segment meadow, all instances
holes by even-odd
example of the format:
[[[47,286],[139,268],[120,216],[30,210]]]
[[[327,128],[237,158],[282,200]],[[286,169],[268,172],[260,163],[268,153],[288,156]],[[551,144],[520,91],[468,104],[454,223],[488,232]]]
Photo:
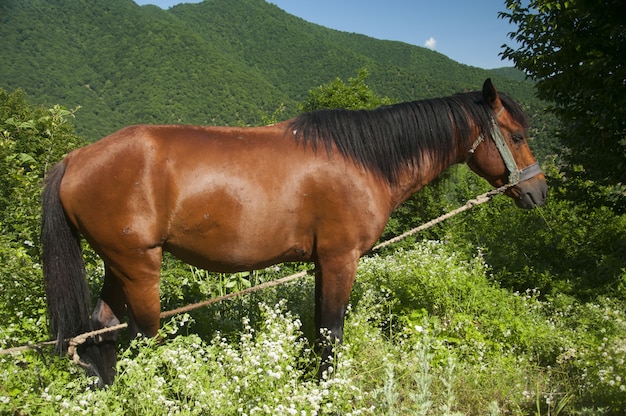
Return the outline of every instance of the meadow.
[[[538,290],[515,292],[502,288],[491,279],[491,269],[482,256],[465,257],[448,244],[436,241],[423,241],[390,255],[362,258],[346,322],[345,342],[337,351],[337,366],[320,382],[315,378],[317,359],[311,350],[313,298],[312,277],[238,298],[171,319],[162,325],[160,342],[153,339],[127,340],[122,347],[115,385],[103,390],[92,389],[93,381],[65,357],[55,357],[49,349],[0,357],[3,379],[0,395],[1,414],[123,414],[128,415],[197,414],[243,415],[266,414],[319,415],[323,414],[436,415],[617,414],[626,407],[626,315],[622,303],[607,297],[584,303],[564,295],[546,301]],[[268,268],[255,278],[266,280],[280,271]],[[198,276],[189,271],[188,288],[198,284]],[[1,344],[7,344],[11,329],[3,328]],[[241,284],[229,285],[236,290]]]

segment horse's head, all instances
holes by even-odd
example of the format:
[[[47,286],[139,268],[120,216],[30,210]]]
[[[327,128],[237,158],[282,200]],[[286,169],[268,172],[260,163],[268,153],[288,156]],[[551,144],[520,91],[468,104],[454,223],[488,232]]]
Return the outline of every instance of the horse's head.
[[[498,94],[490,79],[487,79],[483,86],[483,98],[493,113],[492,122],[488,129],[488,134],[482,133],[471,147],[468,154],[467,163],[471,169],[487,180],[496,188],[508,184],[513,185],[504,192],[513,199],[518,207],[530,209],[544,204],[547,198],[548,190],[545,178],[528,145],[526,138],[526,122],[521,110],[505,105]]]

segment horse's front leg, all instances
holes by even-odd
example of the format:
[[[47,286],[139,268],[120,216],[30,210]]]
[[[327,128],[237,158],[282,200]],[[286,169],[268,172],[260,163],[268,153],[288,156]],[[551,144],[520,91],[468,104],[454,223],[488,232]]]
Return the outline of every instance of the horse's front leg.
[[[358,260],[358,256],[346,255],[348,256],[337,256],[330,258],[320,258],[317,263],[315,294],[315,320],[317,335],[316,350],[321,357],[321,361],[318,373],[319,378],[324,377],[324,372],[328,375],[328,370],[333,366],[335,359],[333,347],[343,341],[344,317],[355,277]]]

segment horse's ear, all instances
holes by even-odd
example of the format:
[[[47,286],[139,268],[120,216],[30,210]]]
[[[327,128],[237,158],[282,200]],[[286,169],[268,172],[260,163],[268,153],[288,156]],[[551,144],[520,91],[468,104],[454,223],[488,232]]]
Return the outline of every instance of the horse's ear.
[[[501,101],[495,88],[490,78],[485,80],[482,90],[483,96],[485,101],[493,111],[497,111],[502,105]]]

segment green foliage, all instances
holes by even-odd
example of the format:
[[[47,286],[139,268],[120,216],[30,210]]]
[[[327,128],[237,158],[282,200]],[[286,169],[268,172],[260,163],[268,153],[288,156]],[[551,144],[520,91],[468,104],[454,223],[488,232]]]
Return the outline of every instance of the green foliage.
[[[625,3],[619,0],[590,1],[586,0],[537,0],[533,1],[507,0],[508,11],[500,15],[519,27],[511,36],[518,45],[506,47],[503,56],[512,59],[518,67],[537,80],[537,91],[540,98],[553,103],[551,110],[562,121],[558,134],[565,149],[563,155],[567,164],[565,169],[569,178],[582,178],[583,185],[575,199],[582,199],[590,186],[595,188],[596,198],[593,202],[611,206],[623,213],[626,207],[626,116],[623,110],[626,105],[626,69],[623,64],[626,58],[626,26],[622,17],[626,12]],[[570,187],[582,184],[575,181]]]
[[[626,357],[623,346],[626,323],[623,300],[601,297],[594,301],[582,303],[562,293],[550,301],[542,300],[538,291],[512,292],[502,288],[489,278],[490,268],[482,256],[467,258],[449,244],[426,242],[409,251],[400,251],[389,257],[374,257],[362,260],[353,297],[353,310],[359,310],[363,299],[373,296],[380,319],[371,319],[377,314],[368,313],[371,322],[376,322],[385,334],[399,342],[409,334],[429,334],[435,338],[431,340],[432,368],[442,371],[452,355],[457,367],[453,388],[456,399],[455,409],[468,414],[483,414],[494,399],[505,412],[528,414],[533,406],[539,414],[552,413],[562,404],[571,414],[589,407],[611,414],[619,414],[626,406],[623,361]],[[404,360],[393,362],[399,369]],[[413,366],[407,374],[416,374]],[[405,360],[415,364],[413,357]]]
[[[335,109],[340,108],[354,110],[376,108],[383,104],[390,104],[391,100],[387,97],[381,97],[376,94],[365,84],[370,72],[365,68],[358,70],[357,76],[348,80],[348,84],[346,84],[339,78],[309,91],[309,93],[305,101],[298,106],[300,112],[306,112],[321,109]]]
[[[40,183],[45,171],[65,154],[85,142],[73,134],[73,126],[67,121],[74,113],[59,106],[48,109],[33,107],[26,103],[24,91],[18,90],[10,94],[0,89],[0,175],[3,179],[3,185],[0,189],[0,221],[5,235],[10,235],[15,242],[30,241],[30,246],[37,245],[38,239],[39,207],[32,202],[39,200],[40,190]]]
[[[40,265],[29,252],[32,248],[23,246],[12,241],[4,235],[0,235],[0,296],[2,303],[0,310],[0,346],[5,347],[21,345],[28,343],[47,339],[46,313],[42,274]]]
[[[3,324],[0,338],[3,346],[39,340],[46,336],[45,308],[41,270],[39,262],[39,235],[41,182],[46,169],[63,155],[83,142],[72,131],[72,126],[68,119],[73,113],[58,106],[48,109],[32,106],[27,103],[23,92],[18,90],[10,94],[0,89],[0,274],[0,291],[3,301],[0,310],[0,320]]]
[[[489,267],[480,256],[470,257],[455,252],[450,244],[426,242],[391,256],[362,259],[346,320],[345,344],[337,349],[337,365],[331,376],[318,383],[315,378],[317,358],[311,355],[309,341],[303,336],[302,324],[313,317],[299,308],[314,296],[311,278],[213,306],[202,313],[231,319],[214,319],[214,328],[208,332],[179,335],[192,322],[186,314],[163,325],[158,343],[155,339],[136,340],[122,350],[116,383],[106,390],[92,390],[90,381],[70,362],[33,353],[0,357],[0,368],[6,376],[0,391],[0,412],[28,414],[131,414],[154,415],[166,413],[197,414],[234,414],[262,412],[273,414],[424,414],[557,414],[559,409],[566,414],[619,414],[625,407],[624,338],[626,318],[623,300],[602,299],[582,304],[564,294],[550,302],[539,299],[537,292],[511,293],[489,280]]]
[[[459,242],[473,252],[477,247],[494,270],[494,278],[513,290],[539,289],[544,295],[568,294],[586,300],[602,295],[615,296],[625,300],[624,283],[626,276],[626,214],[617,214],[605,207],[590,208],[584,204],[577,204],[559,197],[562,190],[558,178],[551,178],[551,195],[546,206],[530,211],[520,211],[505,197],[495,199],[489,204],[478,207],[464,217],[451,220],[448,237],[451,241]]]

